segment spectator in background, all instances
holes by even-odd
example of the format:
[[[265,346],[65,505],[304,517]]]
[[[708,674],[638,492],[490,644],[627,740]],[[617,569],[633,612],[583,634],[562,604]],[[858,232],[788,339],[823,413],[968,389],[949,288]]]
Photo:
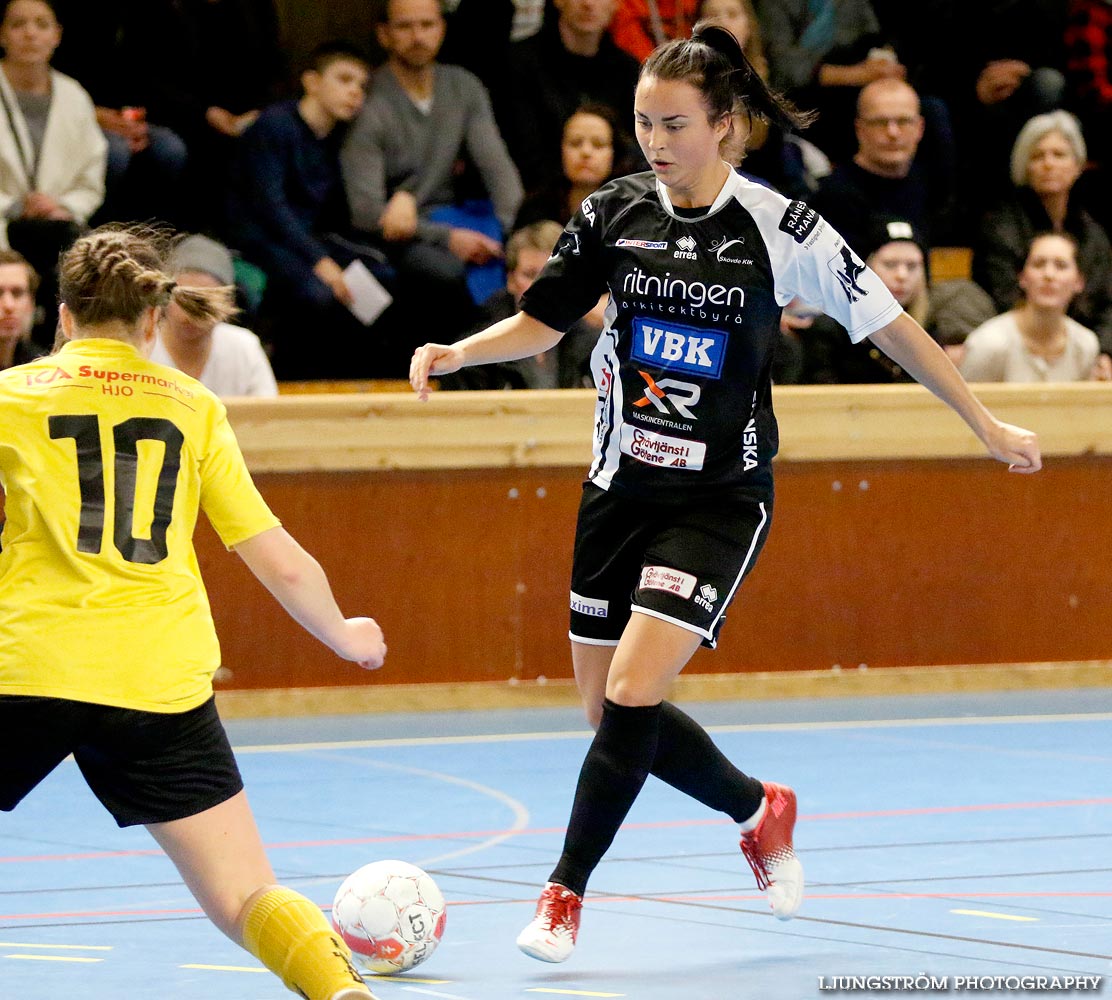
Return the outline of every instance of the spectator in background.
[[[0,246],[7,245],[21,252],[42,278],[44,304],[48,307],[37,336],[44,346],[53,341],[56,313],[56,265],[59,254],[71,244],[103,199],[107,142],[97,124],[91,97],[75,80],[51,69],[51,58],[61,39],[61,27],[48,0],[7,0],[0,21],[0,46],[5,51],[0,63],[0,100],[5,108],[0,120]]]
[[[497,100],[499,123],[527,190],[536,189],[559,179],[561,127],[576,108],[589,101],[610,107],[619,122],[627,119],[629,103],[636,85],[639,68],[637,60],[617,47],[607,32],[616,7],[616,0],[554,0],[557,17],[549,17],[538,35],[511,47],[507,90]]]
[[[1088,140],[1091,168],[1085,171],[1079,185],[1086,207],[1107,230],[1112,224],[1112,59],[1112,3],[1107,0],[1071,0],[1066,38],[1067,60],[1068,105],[1076,111]]]
[[[698,18],[698,0],[618,0],[617,6],[610,29],[611,36],[620,48],[635,58],[638,64],[644,61],[655,47],[669,40],[688,37]]]
[[[607,105],[588,103],[579,107],[564,123],[561,146],[561,175],[558,181],[536,190],[525,199],[518,214],[515,228],[547,219],[555,220],[564,226],[586,198],[610,178],[629,172],[631,157],[627,140],[612,110]]]
[[[1011,153],[1011,174],[1014,187],[1011,196],[984,216],[973,256],[973,278],[989,293],[1001,312],[1011,309],[1022,296],[1018,278],[1033,237],[1044,230],[1070,234],[1078,245],[1076,261],[1084,281],[1084,289],[1071,300],[1070,316],[1098,334],[1104,354],[1112,353],[1112,246],[1104,229],[1075,200],[1072,193],[1087,158],[1085,142],[1076,118],[1061,110],[1031,118],[1019,133]]]
[[[907,220],[891,219],[872,226],[854,247],[907,312],[954,358],[969,331],[994,315],[993,303],[986,293],[971,281],[955,280],[931,288],[928,281],[928,247],[922,233]],[[856,344],[851,341],[844,327],[822,314],[802,337],[805,354],[804,382],[832,384],[881,383],[912,381],[906,372],[867,340]]]
[[[469,270],[502,259],[502,236],[512,225],[523,196],[519,175],[495,124],[486,90],[473,73],[436,62],[446,27],[437,0],[388,0],[378,30],[379,43],[389,52],[389,60],[373,76],[366,105],[348,135],[342,153],[343,175],[355,227],[379,242],[397,273],[398,296],[418,308],[431,327],[455,336],[469,326],[476,308],[468,286]],[[456,173],[461,160],[473,165],[490,202],[457,207]]]
[[[390,346],[384,338],[388,317],[382,317],[374,338],[358,325],[347,309],[352,297],[343,276],[343,268],[358,256],[374,271],[380,268],[381,255],[350,240],[351,222],[340,163],[340,150],[348,125],[362,110],[369,71],[364,55],[343,41],[318,45],[301,80],[304,93],[298,101],[284,101],[267,107],[243,137],[229,193],[228,218],[234,244],[269,276],[263,312],[273,319],[274,363],[281,379],[299,379],[384,374],[376,369]],[[304,330],[327,322],[341,350],[305,350]]]
[[[907,71],[891,48],[887,47],[869,0],[757,0],[766,45],[773,87],[789,95],[799,106],[819,110],[819,120],[809,129],[807,137],[837,162],[853,154],[849,125],[854,117],[858,89],[880,79],[904,79]]]
[[[1066,35],[1067,57],[1067,79],[1075,107],[1090,141],[1091,151],[1098,161],[1106,160],[1112,152],[1112,114],[1112,4],[1107,0],[1070,0]]]
[[[31,341],[31,332],[34,322],[36,307],[35,296],[39,282],[38,275],[24,257],[16,251],[8,249],[0,249],[0,370],[29,362],[45,353]]]
[[[912,87],[899,79],[882,79],[866,85],[859,93],[856,122],[857,151],[853,159],[840,164],[822,181],[811,203],[854,247],[879,218],[896,217],[910,221],[929,243],[938,242],[937,236],[948,236],[955,178],[929,174],[916,159],[925,129],[918,96]]]
[[[259,338],[249,330],[229,323],[193,318],[172,300],[168,305],[150,356],[151,360],[177,369],[198,380],[216,395],[223,397],[241,396],[274,397],[278,391],[274,375]],[[169,260],[169,272],[180,286],[210,288],[235,285],[235,277],[231,253],[223,245],[203,235],[196,234],[187,237],[175,247]]]
[[[1062,0],[983,0],[961,7],[959,26],[949,45],[951,91],[948,98],[961,151],[967,203],[978,212],[1005,182],[1008,170],[1007,154],[1026,120],[1061,107],[1065,94],[1065,55],[1066,3]]]
[[[78,80],[94,100],[97,120],[108,142],[108,150],[105,199],[94,220],[117,221],[159,218],[177,224],[180,220],[179,190],[188,157],[183,139],[167,126],[149,120],[144,104],[146,84],[136,74],[130,42],[129,0],[55,0],[55,8],[66,27],[53,65]]]
[[[590,364],[592,352],[603,326],[603,315],[608,297],[604,295],[594,309],[570,328],[556,348],[528,358],[466,368],[441,379],[441,388],[475,390],[581,388],[593,386]],[[484,303],[474,332],[517,313],[521,298],[545,265],[562,233],[563,225],[552,220],[539,220],[515,231],[508,240],[506,249],[507,285]]]
[[[492,96],[500,92],[506,84],[506,72],[516,10],[513,0],[447,0],[442,6],[447,14],[445,37],[439,56],[441,62],[461,66],[477,76]]]
[[[1112,359],[1101,353],[1097,335],[1066,315],[1071,302],[1082,290],[1085,282],[1078,266],[1078,244],[1069,233],[1044,233],[1036,236],[1031,242],[1017,280],[1023,298],[1013,309],[984,323],[968,335],[959,369],[968,381],[1027,382],[1059,382],[1112,379]]]
[[[280,50],[277,14],[272,0],[148,0],[130,5],[125,30],[135,78],[145,84],[137,102],[146,108],[150,120],[169,126],[185,141],[189,154],[188,214],[192,228],[223,229],[223,199],[211,197],[213,192],[223,190],[238,141],[263,107],[288,94],[287,66]]]

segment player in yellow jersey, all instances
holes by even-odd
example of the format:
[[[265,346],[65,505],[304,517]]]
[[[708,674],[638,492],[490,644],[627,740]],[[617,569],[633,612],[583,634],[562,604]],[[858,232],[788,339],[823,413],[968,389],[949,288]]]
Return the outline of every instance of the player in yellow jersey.
[[[222,405],[199,381],[146,360],[164,309],[171,300],[200,321],[222,321],[231,311],[230,289],[183,289],[165,273],[166,238],[150,231],[105,227],[80,238],[60,260],[60,320],[67,342],[58,354],[0,373],[0,480],[6,495],[0,566],[0,806],[8,812],[71,752],[90,787],[121,826],[144,824],[167,854],[210,919],[308,1000],[354,1000],[371,996],[318,906],[274,882],[231,749],[214,705],[211,677],[220,662],[216,635],[191,539],[199,509],[293,618],[340,656],[372,670],[382,665],[386,650],[380,628],[372,618],[343,618],[320,565],[282,528],[253,485]]]

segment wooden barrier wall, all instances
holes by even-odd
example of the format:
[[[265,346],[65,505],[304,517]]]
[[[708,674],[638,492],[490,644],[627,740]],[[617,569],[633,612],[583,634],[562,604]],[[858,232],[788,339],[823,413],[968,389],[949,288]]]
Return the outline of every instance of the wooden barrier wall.
[[[776,391],[782,443],[773,529],[765,553],[731,608],[718,651],[701,651],[686,673],[824,670],[840,667],[1112,660],[1112,393],[1106,385],[1082,384],[1057,387],[983,386],[979,394],[1001,418],[1039,431],[1047,466],[1038,476],[1016,476],[981,456],[981,446],[960,421],[919,387],[789,387]],[[424,405],[407,395],[384,394],[231,401],[228,409],[261,489],[285,524],[326,567],[346,613],[371,613],[382,623],[391,652],[374,684],[528,680],[571,676],[566,638],[568,577],[575,512],[589,450],[593,393],[443,393]],[[360,684],[364,678],[299,631],[204,525],[197,545],[225,654],[218,687],[227,690]]]

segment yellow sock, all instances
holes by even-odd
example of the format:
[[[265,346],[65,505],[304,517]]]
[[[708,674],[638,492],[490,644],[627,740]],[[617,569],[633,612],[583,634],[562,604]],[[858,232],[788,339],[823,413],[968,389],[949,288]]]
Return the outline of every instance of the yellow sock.
[[[287,988],[309,1000],[330,1000],[342,991],[348,996],[371,995],[351,963],[351,954],[346,944],[335,934],[321,910],[308,899],[287,888],[277,887],[257,899],[244,918],[243,934],[244,946],[268,968],[281,978]]]

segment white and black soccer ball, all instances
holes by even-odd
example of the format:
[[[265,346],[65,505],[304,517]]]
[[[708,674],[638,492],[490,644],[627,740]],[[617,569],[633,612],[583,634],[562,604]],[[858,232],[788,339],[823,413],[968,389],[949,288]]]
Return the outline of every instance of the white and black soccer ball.
[[[435,950],[443,934],[446,918],[446,905],[442,893],[432,878],[420,868],[400,860],[384,860],[363,866],[349,876],[337,890],[331,913],[333,927],[351,949],[358,964],[373,973],[390,974],[410,969],[427,959]]]

